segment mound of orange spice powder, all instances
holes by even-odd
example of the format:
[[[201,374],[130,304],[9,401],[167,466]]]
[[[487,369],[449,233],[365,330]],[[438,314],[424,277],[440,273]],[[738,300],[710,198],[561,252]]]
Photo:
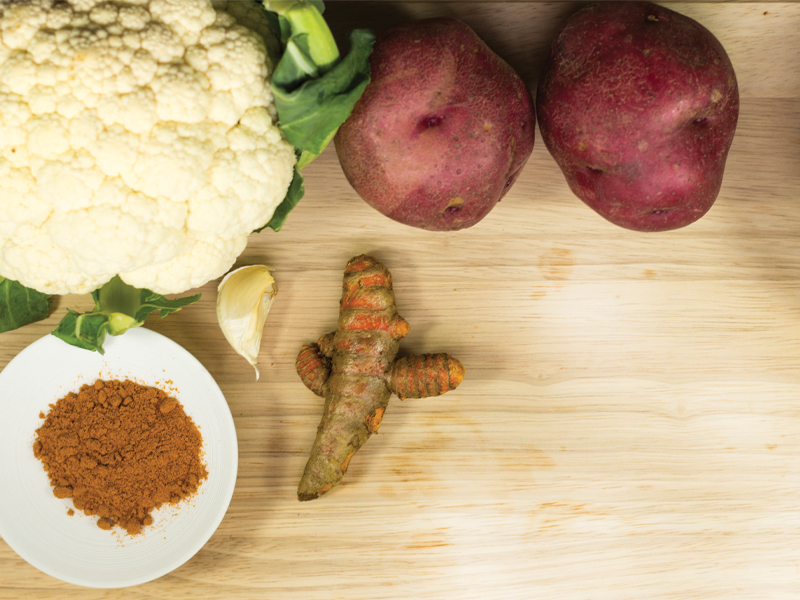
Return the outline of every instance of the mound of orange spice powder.
[[[153,523],[151,511],[166,503],[177,503],[196,492],[200,483],[208,474],[201,458],[202,437],[192,419],[186,415],[180,403],[161,389],[138,384],[129,380],[99,380],[91,385],[83,385],[77,393],[71,392],[51,406],[33,444],[34,455],[41,460],[57,498],[71,498],[74,508],[99,517],[97,523],[101,529],[121,528],[131,535],[139,533],[143,527]]]

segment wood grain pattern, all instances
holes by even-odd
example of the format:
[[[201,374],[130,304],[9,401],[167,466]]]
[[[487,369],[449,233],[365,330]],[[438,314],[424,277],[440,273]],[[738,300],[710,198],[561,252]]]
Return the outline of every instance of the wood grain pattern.
[[[667,5],[700,20],[717,35],[732,57],[742,92],[741,114],[720,197],[708,215],[686,229],[660,234],[633,233],[608,224],[574,197],[540,139],[517,185],[486,219],[469,230],[444,234],[411,229],[389,221],[364,204],[346,184],[332,148],[306,170],[307,194],[281,232],[256,235],[237,264],[271,264],[280,290],[266,326],[256,383],[250,366],[228,347],[214,319],[215,281],[203,286],[201,303],[161,321],[155,316],[146,324],[192,351],[219,382],[235,417],[241,447],[238,483],[228,514],[208,544],[184,566],[157,581],[122,591],[87,590],[61,583],[35,570],[0,541],[0,598],[58,599],[241,598],[297,599],[624,600],[771,600],[800,598],[800,128],[800,4],[703,2]],[[456,391],[436,399],[391,401],[380,431],[356,456],[342,485],[320,500],[299,504],[294,494],[320,417],[322,400],[304,388],[293,368],[298,348],[335,327],[343,266],[350,257],[363,252],[374,254],[392,270],[399,311],[413,326],[402,347],[410,352],[447,351],[465,363],[466,379]],[[327,12],[338,34],[355,25],[382,26],[414,17],[451,14],[469,23],[534,86],[551,36],[576,3],[332,3]],[[33,341],[51,331],[66,308],[89,309],[89,297],[62,297],[48,320],[2,336],[0,367]]]

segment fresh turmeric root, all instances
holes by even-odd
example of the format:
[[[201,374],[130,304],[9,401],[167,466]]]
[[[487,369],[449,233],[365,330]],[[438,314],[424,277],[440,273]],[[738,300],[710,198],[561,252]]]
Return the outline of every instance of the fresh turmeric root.
[[[446,354],[411,355],[395,360],[399,347],[399,340],[409,333],[409,325],[397,312],[390,273],[383,264],[370,256],[362,255],[350,260],[345,268],[340,313],[337,331],[322,336],[316,344],[302,346],[296,362],[297,371],[304,384],[314,393],[325,398],[324,411],[313,447],[298,489],[299,501],[312,500],[327,492],[341,481],[353,456],[373,433],[377,432],[392,392],[404,399],[439,395],[456,388],[464,378],[464,367],[458,360]]]

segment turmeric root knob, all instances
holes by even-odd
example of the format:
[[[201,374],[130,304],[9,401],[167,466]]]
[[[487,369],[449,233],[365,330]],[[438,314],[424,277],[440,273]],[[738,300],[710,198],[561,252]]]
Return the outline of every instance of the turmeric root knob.
[[[395,361],[389,374],[387,382],[391,391],[397,395],[401,400],[408,398],[422,398],[439,395],[456,388],[464,378],[464,368],[461,362],[447,354],[440,354],[410,355]]]
[[[317,345],[304,345],[301,350],[296,361],[296,369],[304,384],[313,392],[317,395],[324,397],[324,387],[330,373],[330,368],[329,361],[321,354]]]
[[[409,332],[409,324],[397,314],[391,275],[384,265],[372,257],[361,255],[350,260],[345,269],[339,319],[336,331],[322,336],[316,344],[303,346],[296,361],[296,367],[301,380],[312,392],[325,398],[323,414],[311,453],[298,489],[298,499],[302,501],[314,499],[327,492],[341,481],[353,456],[373,433],[377,433],[389,399],[393,392],[402,398],[420,398],[442,394],[457,387],[464,378],[464,367],[459,361],[446,354],[413,355],[395,361],[399,348],[399,340]]]

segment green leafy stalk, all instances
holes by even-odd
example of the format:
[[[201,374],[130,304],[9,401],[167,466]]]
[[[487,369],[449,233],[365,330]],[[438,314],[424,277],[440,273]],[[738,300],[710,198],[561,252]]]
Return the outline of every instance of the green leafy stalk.
[[[118,275],[99,289],[91,292],[96,305],[91,312],[81,314],[70,309],[52,334],[73,346],[103,353],[103,344],[107,334],[119,335],[132,328],[140,326],[152,312],[158,310],[162,318],[198,301],[200,294],[172,300],[146,289],[138,289],[123,282]]]
[[[269,222],[260,231],[268,227],[278,232],[288,214],[303,196],[303,181],[299,171],[315,159],[332,140],[341,124],[347,119],[370,80],[369,58],[375,39],[374,33],[366,29],[357,29],[350,33],[350,50],[342,60],[330,29],[323,18],[324,4],[319,0],[261,0],[269,13],[274,28],[281,41],[282,55],[273,74],[271,85],[280,127],[286,138],[297,150],[298,158],[295,175],[286,197]]]
[[[16,329],[23,326],[46,318],[49,313],[51,296],[26,287],[16,281],[0,277],[0,333]]]
[[[279,71],[275,73],[272,84],[275,101],[279,116],[279,124],[288,141],[302,151],[298,168],[303,168],[324,150],[351,112],[370,80],[370,72],[368,60],[374,41],[374,34],[364,29],[352,31],[350,37],[351,49],[347,56],[328,71],[324,77],[306,80],[296,88],[290,83],[280,85],[281,80],[276,81]]]

